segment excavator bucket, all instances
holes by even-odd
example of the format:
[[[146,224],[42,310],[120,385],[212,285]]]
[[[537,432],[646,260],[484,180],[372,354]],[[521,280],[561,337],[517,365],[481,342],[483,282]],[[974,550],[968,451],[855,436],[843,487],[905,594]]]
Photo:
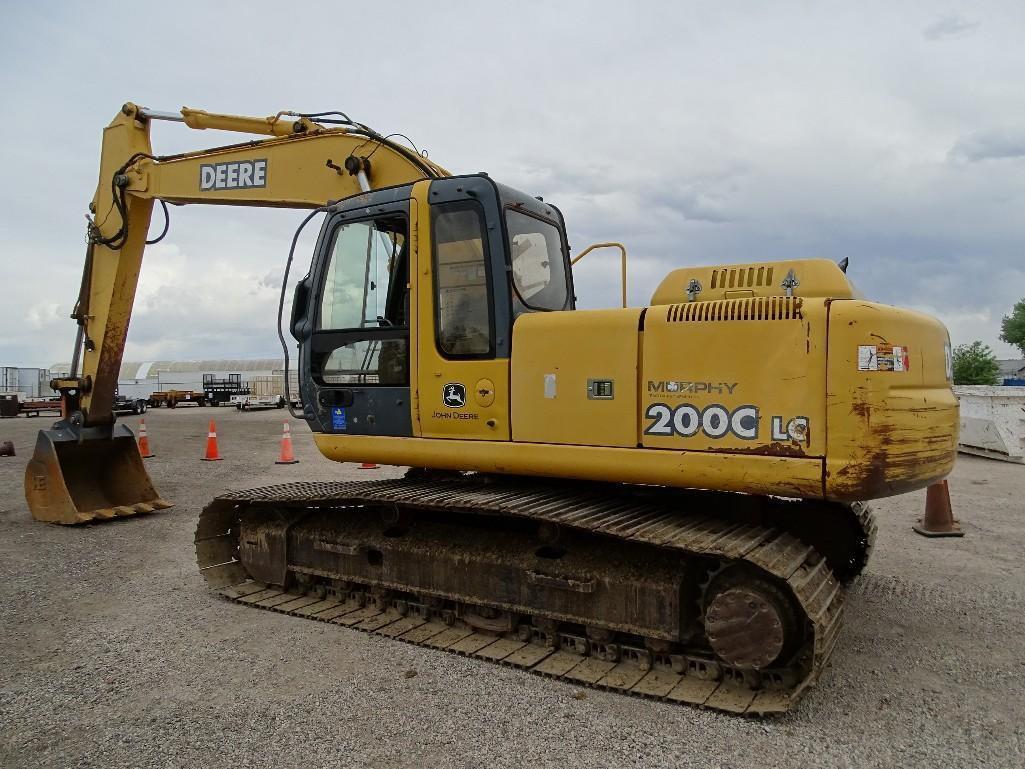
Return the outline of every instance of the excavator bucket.
[[[132,431],[125,425],[116,425],[111,429],[86,428],[78,430],[57,425],[52,430],[40,430],[32,459],[27,465],[25,477],[25,494],[33,517],[40,521],[64,524],[81,524],[97,519],[106,519],[162,510],[173,506],[158,495],[145,468]]]

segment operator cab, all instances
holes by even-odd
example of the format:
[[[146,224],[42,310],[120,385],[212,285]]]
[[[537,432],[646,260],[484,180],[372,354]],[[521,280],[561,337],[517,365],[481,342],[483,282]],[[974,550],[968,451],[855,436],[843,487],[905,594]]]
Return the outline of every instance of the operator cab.
[[[309,274],[297,285],[290,330],[300,344],[300,387],[307,421],[315,432],[392,436],[413,436],[412,394],[417,391],[417,364],[444,370],[446,380],[494,368],[503,381],[482,377],[492,388],[507,387],[513,323],[523,313],[573,310],[575,302],[564,222],[561,212],[554,206],[497,183],[484,174],[446,178],[372,191],[337,202],[323,223]],[[446,394],[444,404],[450,408],[472,385],[456,383]]]

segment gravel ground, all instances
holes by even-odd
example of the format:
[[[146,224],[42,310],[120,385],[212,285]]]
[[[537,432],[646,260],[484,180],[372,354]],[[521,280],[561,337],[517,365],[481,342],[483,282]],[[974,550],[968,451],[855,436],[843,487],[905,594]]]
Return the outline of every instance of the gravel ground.
[[[961,539],[923,540],[909,528],[923,508],[924,491],[876,503],[881,529],[873,561],[848,600],[846,627],[821,682],[791,715],[760,721],[588,690],[493,665],[319,623],[233,605],[208,593],[194,566],[191,540],[199,509],[221,490],[305,478],[386,477],[397,470],[360,471],[319,457],[303,423],[292,423],[300,465],[275,466],[282,411],[247,414],[217,410],[223,463],[200,463],[210,409],[179,409],[146,415],[156,458],[146,461],[156,486],[176,507],[164,513],[72,529],[33,522],[22,497],[22,475],[37,431],[49,418],[2,420],[0,440],[13,439],[18,456],[0,459],[0,765],[6,767],[422,767],[628,767],[632,766],[1019,767],[1025,764],[1025,559],[1025,467],[962,456],[951,479],[952,501],[968,535]]]

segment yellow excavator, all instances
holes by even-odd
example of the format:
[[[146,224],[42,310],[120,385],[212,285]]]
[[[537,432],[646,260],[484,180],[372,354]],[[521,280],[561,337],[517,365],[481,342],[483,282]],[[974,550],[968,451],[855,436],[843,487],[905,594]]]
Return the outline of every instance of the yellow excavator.
[[[865,501],[924,487],[948,475],[954,462],[958,422],[947,331],[932,317],[862,299],[839,265],[824,259],[676,268],[659,284],[648,307],[626,307],[624,248],[622,309],[576,310],[572,265],[590,249],[571,258],[562,214],[555,205],[502,185],[483,173],[454,177],[426,156],[338,112],[241,117],[199,111],[159,112],[128,103],[105,130],[81,290],[73,315],[79,326],[70,375],[52,383],[62,396],[62,419],[40,435],[24,481],[29,507],[38,520],[69,524],[167,509],[144,469],[131,430],[115,421],[111,408],[154,202],[235,205],[306,208],[323,219],[308,274],[296,284],[287,330],[297,343],[301,412],[322,455],[340,462],[363,461],[410,467],[402,479],[364,482],[298,482],[223,494],[201,512],[195,536],[198,564],[210,588],[236,601],[506,664],[582,684],[739,713],[785,712],[816,681],[838,638],[847,584],[865,567],[876,528]],[[170,156],[153,155],[148,130],[157,120],[263,136],[240,143]]]

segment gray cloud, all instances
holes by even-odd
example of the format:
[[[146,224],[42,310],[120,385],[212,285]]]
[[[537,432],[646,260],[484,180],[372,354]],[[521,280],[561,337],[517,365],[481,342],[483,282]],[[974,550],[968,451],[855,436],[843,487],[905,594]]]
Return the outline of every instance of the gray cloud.
[[[949,158],[956,161],[975,162],[990,160],[1025,158],[1025,126],[1011,128],[993,129],[975,132],[958,138],[948,154]]]
[[[279,270],[270,270],[259,279],[258,286],[261,288],[280,289],[283,273]]]
[[[980,27],[980,22],[971,20],[959,13],[955,13],[937,18],[923,29],[922,36],[929,41],[935,41],[948,38],[957,38],[966,37],[974,33]]]
[[[384,132],[402,131],[455,174],[487,170],[497,179],[556,204],[564,211],[575,250],[595,241],[622,240],[631,252],[630,299],[645,303],[666,272],[678,266],[813,256],[851,259],[851,274],[868,297],[934,312],[948,324],[955,342],[980,338],[1006,356],[1013,352],[997,340],[1000,317],[1024,294],[1025,176],[1021,171],[1022,132],[994,126],[1025,126],[1025,107],[1017,97],[1025,77],[1025,17],[1017,4],[991,5],[982,25],[955,13],[934,20],[928,8],[884,2],[822,6],[785,1],[739,13],[682,4],[562,3],[545,5],[439,4],[426,16],[418,5],[395,0],[388,12],[418,23],[389,27],[387,44],[374,34],[338,38],[340,27],[373,28],[382,11],[309,1],[301,15],[269,1],[245,3],[246,37],[225,56],[215,36],[193,34],[198,17],[211,29],[238,29],[240,6],[180,1],[171,14],[99,1],[85,6],[13,4],[0,28],[0,88],[18,111],[17,139],[0,144],[0,166],[11,183],[0,186],[0,365],[44,365],[68,357],[75,325],[67,318],[80,280],[85,207],[95,188],[100,132],[126,98],[163,110],[188,106],[263,116],[281,109],[340,109]],[[299,211],[173,206],[170,234],[144,261],[137,311],[128,334],[132,359],[275,354],[277,283]],[[616,305],[619,267],[612,252],[594,254],[578,266],[577,289],[583,307]],[[173,153],[247,138],[159,123],[152,128],[155,151]],[[148,42],[124,68],[123,53],[108,41],[133,38],[142,24]],[[292,279],[305,273],[317,228],[313,225],[300,243]],[[925,45],[926,41],[960,38],[956,46]]]

